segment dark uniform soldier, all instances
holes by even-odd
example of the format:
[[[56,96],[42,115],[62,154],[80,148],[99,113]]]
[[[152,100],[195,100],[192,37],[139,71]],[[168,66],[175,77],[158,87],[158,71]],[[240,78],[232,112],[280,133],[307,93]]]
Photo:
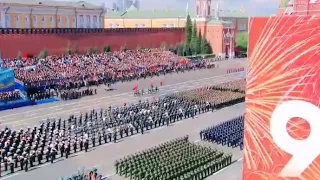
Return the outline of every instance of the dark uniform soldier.
[[[100,146],[102,143],[102,136],[100,132],[99,131],[98,138],[98,142]]]
[[[55,149],[53,149],[50,154],[50,159],[52,164],[53,163],[56,155],[55,153],[56,153]]]
[[[82,137],[80,140],[80,145],[79,143],[80,149],[81,152],[83,149],[84,143]]]
[[[91,140],[94,148],[95,146],[95,134],[93,134],[91,138]]]
[[[77,151],[77,144],[78,142],[76,138],[75,141],[73,143],[73,148],[75,154]]]
[[[42,162],[42,155],[43,155],[41,151],[38,151],[37,154],[38,164],[42,164],[41,160]]]
[[[71,149],[70,144],[71,143],[66,143],[65,148],[66,158],[68,158],[70,153],[70,147]]]
[[[65,152],[65,144],[63,141],[60,145],[60,151],[61,157],[63,157]]]
[[[141,122],[140,126],[141,132],[141,134],[144,134],[144,122]]]
[[[25,167],[25,172],[29,171],[28,170],[28,165],[29,167],[28,163],[29,165],[29,159],[30,158],[26,157],[23,159]]]
[[[14,163],[15,165],[14,159],[10,158],[9,160],[10,166],[10,172],[13,173],[14,173]]]
[[[19,156],[20,168],[22,171],[24,168],[24,158],[21,154],[21,156]]]
[[[85,152],[89,151],[88,150],[89,146],[89,140],[87,139],[86,138],[84,144]]]
[[[107,133],[106,135],[105,131],[103,131],[103,138],[105,143],[107,143]]]
[[[116,143],[117,137],[117,132],[118,131],[114,130],[113,135],[113,139],[114,143]]]
[[[49,162],[50,154],[50,150],[48,148],[45,152],[46,162]]]

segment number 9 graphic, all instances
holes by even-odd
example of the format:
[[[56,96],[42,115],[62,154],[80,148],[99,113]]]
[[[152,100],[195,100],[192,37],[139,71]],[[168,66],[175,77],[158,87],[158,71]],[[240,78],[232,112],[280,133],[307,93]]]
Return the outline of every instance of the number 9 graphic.
[[[287,101],[282,103],[278,106],[276,108],[272,114],[270,122],[270,132],[276,145],[284,151],[292,155],[292,157],[282,170],[278,176],[285,177],[300,177],[301,175],[315,159],[316,159],[320,152],[320,109],[316,106],[308,102],[297,100],[293,100],[291,101]],[[290,119],[297,117],[302,118],[310,124],[310,135],[306,139],[302,140],[297,140],[293,138],[288,134],[287,129],[287,124]]]

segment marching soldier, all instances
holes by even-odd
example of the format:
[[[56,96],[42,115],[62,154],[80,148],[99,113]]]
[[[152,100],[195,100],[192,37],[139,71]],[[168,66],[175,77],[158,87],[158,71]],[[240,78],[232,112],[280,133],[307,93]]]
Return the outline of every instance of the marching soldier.
[[[82,137],[80,140],[80,145],[79,143],[80,149],[81,152],[83,149],[84,143]]]
[[[114,143],[116,143],[117,137],[117,132],[118,131],[114,130],[113,135],[113,139]]]
[[[37,151],[37,154],[38,164],[42,164],[42,161],[41,163],[42,159],[42,152],[41,151]]]
[[[28,157],[26,157],[23,159],[25,167],[25,169],[24,167],[26,173],[28,171],[28,167],[29,161]]]
[[[95,134],[93,134],[91,138],[93,146],[94,148],[95,146]]]
[[[20,170],[24,170],[24,158],[21,154],[19,157],[20,166]]]
[[[14,166],[15,162],[14,161],[11,157],[9,160],[10,166],[10,172],[13,173],[14,173]]]
[[[85,152],[89,151],[88,150],[89,146],[89,140],[87,139],[86,138],[84,144]]]
[[[77,151],[77,144],[78,142],[76,137],[75,140],[73,142],[73,148],[75,154]]]
[[[66,158],[68,159],[70,152],[70,147],[71,149],[70,143],[66,143],[65,148]]]
[[[100,132],[98,134],[98,142],[100,146],[102,143],[102,136]]]

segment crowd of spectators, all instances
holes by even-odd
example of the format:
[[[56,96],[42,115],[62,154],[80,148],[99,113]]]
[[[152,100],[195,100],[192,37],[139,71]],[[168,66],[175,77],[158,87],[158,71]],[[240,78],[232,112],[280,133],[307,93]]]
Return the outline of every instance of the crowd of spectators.
[[[18,91],[11,91],[9,92],[1,92],[0,95],[0,102],[14,101],[17,100],[21,99],[20,92]]]
[[[11,68],[14,70],[16,78],[24,83],[27,95],[30,99],[35,101],[59,96],[66,100],[82,97],[83,92],[77,91],[82,87],[88,87],[94,85],[105,84],[111,84],[118,81],[129,81],[150,76],[154,76],[165,75],[174,72],[183,72],[186,70],[191,70],[214,67],[212,57],[198,59],[195,61],[192,59],[178,56],[171,52],[160,49],[141,49],[143,50],[130,51],[132,50],[110,52],[97,54],[73,55],[68,55],[63,57],[51,56],[44,58],[7,59],[3,59],[2,67]],[[19,93],[10,93],[0,94],[0,101],[10,101],[18,99]],[[94,92],[90,94],[96,94]]]
[[[112,81],[127,80],[169,72],[173,70],[180,70],[189,66],[191,66],[186,58],[177,56],[169,51],[164,51],[160,49],[143,49],[145,50],[129,51],[131,50],[111,52],[98,54],[75,55],[71,55],[63,57],[53,56],[46,57],[46,59],[32,58],[21,60],[16,59],[12,60],[8,60],[4,59],[3,66],[9,68],[13,68],[15,72],[16,77],[27,85],[32,87],[43,86],[58,86],[62,88],[90,85],[104,82],[105,81]]]

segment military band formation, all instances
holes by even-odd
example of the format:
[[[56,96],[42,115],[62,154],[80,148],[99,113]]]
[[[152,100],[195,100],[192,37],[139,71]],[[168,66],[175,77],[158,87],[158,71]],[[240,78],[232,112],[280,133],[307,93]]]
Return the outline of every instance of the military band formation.
[[[210,142],[228,146],[229,147],[240,147],[241,151],[243,148],[243,140],[244,120],[244,116],[240,116],[224,122],[215,126],[209,127],[205,129],[200,132],[200,136],[201,140],[209,141]]]
[[[128,156],[115,162],[116,173],[125,177],[136,180],[202,180],[223,168],[231,164],[232,160],[232,154],[225,154],[221,151],[189,142],[188,135],[159,145],[150,149]]]
[[[0,165],[0,176],[20,170],[28,171],[38,165],[45,163],[53,163],[59,159],[64,158],[68,158],[72,155],[80,151],[88,151],[93,147],[111,142],[116,142],[120,139],[139,133],[144,134],[144,132],[161,126],[167,126],[171,123],[195,116],[200,113],[211,111],[238,103],[244,101],[244,81],[233,81],[234,84],[226,83],[218,86],[214,86],[185,91],[177,93],[151,100],[141,101],[135,104],[125,104],[121,107],[110,107],[106,109],[94,110],[77,116],[73,115],[66,119],[49,119],[32,128],[13,130],[6,128],[0,132],[0,146],[1,150]],[[231,155],[226,155],[221,152],[196,145],[188,142],[188,138],[182,138],[160,146],[158,149],[149,150],[134,159],[126,161],[119,162],[118,167],[118,173],[137,179],[202,179],[230,163]],[[158,162],[165,163],[159,168],[155,166],[154,162]],[[167,157],[176,158],[176,160],[166,162]]]

